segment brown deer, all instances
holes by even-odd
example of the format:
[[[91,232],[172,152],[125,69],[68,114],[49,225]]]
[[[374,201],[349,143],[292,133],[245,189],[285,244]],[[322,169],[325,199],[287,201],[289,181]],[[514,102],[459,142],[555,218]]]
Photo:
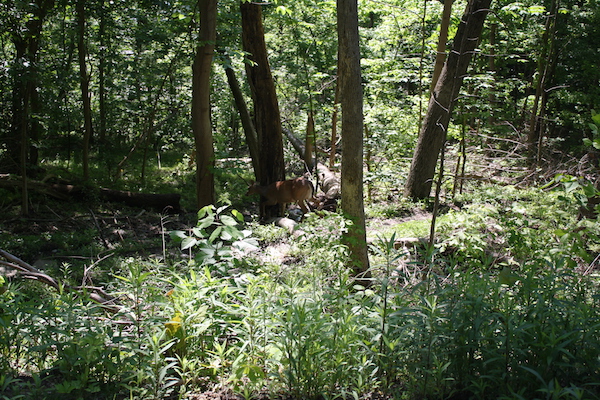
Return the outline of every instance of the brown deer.
[[[261,217],[265,215],[265,207],[277,204],[280,204],[280,215],[283,215],[288,203],[296,202],[299,206],[305,215],[309,210],[305,201],[312,198],[314,194],[314,187],[311,181],[303,177],[293,179],[274,182],[266,186],[261,186],[254,182],[250,185],[246,194],[247,196],[257,194],[261,195],[260,212]]]

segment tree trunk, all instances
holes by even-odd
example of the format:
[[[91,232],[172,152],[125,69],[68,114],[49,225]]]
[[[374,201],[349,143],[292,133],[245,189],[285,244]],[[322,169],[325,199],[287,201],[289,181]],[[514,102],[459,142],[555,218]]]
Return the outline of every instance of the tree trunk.
[[[248,108],[235,73],[229,62],[225,62],[225,70],[229,86],[233,96],[235,105],[240,117],[246,140],[251,158],[255,176],[258,176],[259,171],[258,164],[259,154],[256,130],[248,109]],[[226,61],[229,61],[228,56]]]
[[[240,6],[242,19],[242,35],[243,49],[248,53],[249,63],[246,63],[246,71],[249,82],[254,105],[255,125],[257,135],[259,152],[257,181],[262,185],[267,185],[276,181],[285,180],[285,170],[283,154],[283,141],[279,107],[274,83],[269,65],[263,27],[261,6],[255,3],[242,2]],[[276,206],[266,207],[266,215],[260,216],[269,218],[277,215],[280,207]]]
[[[337,132],[338,114],[339,92],[339,82],[336,82],[336,88],[335,92],[333,110],[332,117],[332,121],[331,140],[329,158],[329,168],[332,169],[335,167],[335,163],[337,148]]]
[[[307,122],[306,132],[305,139],[305,149],[303,157],[306,166],[309,171],[313,171],[315,165],[315,161],[313,158],[313,150],[316,137],[315,129],[314,125],[315,125],[312,111],[309,111]]]
[[[542,150],[538,147],[542,135],[540,122],[545,114],[545,102],[542,101],[545,94],[545,89],[552,74],[551,69],[552,61],[555,56],[554,42],[555,38],[556,23],[558,8],[558,0],[552,0],[550,12],[546,21],[544,33],[542,39],[542,51],[539,57],[538,64],[537,79],[535,91],[535,95],[532,108],[528,134],[527,139],[527,145],[530,161],[533,166],[539,159],[535,156]],[[542,102],[542,106],[540,108],[540,102]]]
[[[80,74],[80,87],[82,99],[84,122],[83,151],[82,159],[84,179],[89,179],[89,152],[90,142],[93,134],[91,108],[91,102],[89,90],[89,77],[87,73],[87,69],[86,62],[87,52],[85,44],[85,25],[86,21],[85,14],[85,0],[78,0],[77,4],[78,36],[78,55]]]
[[[340,87],[340,95],[342,114],[342,179],[341,186],[343,211],[353,222],[344,236],[344,240],[349,249],[353,272],[359,283],[368,286],[370,276],[368,254],[367,250],[363,192],[363,94],[360,63],[360,49],[359,44],[357,0],[337,0],[338,48],[338,83]]]
[[[32,113],[40,113],[41,105],[37,91],[39,86],[37,70],[38,62],[38,53],[44,19],[49,12],[54,6],[54,0],[36,0],[31,2],[19,3],[18,10],[24,17],[25,21],[24,26],[11,30],[8,34],[14,46],[15,53],[14,70],[10,72],[14,78],[12,90],[12,128],[2,139],[6,145],[6,153],[2,155],[0,168],[7,172],[17,172],[21,174],[23,182],[21,196],[21,211],[24,215],[28,214],[28,202],[27,175],[30,166],[37,164],[37,149],[30,145],[30,138],[37,140],[39,135],[40,125],[36,118],[32,118]]]
[[[98,78],[99,118],[99,123],[98,142],[101,144],[99,150],[103,153],[106,136],[107,104],[106,98],[107,76],[107,50],[110,45],[110,39],[107,33],[107,19],[111,18],[111,13],[110,6],[107,7],[106,0],[100,0],[100,13],[99,30],[98,34],[100,47],[99,51]]]
[[[438,157],[446,137],[447,130],[453,108],[473,53],[478,43],[491,0],[470,0],[462,18],[455,37],[453,47],[448,56],[430,100],[427,113],[423,122],[404,190],[404,196],[415,199],[423,199],[429,197]]]
[[[216,37],[217,0],[199,0],[198,5],[200,12],[200,24],[199,45],[197,49],[193,65],[192,119],[192,129],[194,133],[196,153],[196,191],[198,208],[215,203],[214,176],[213,172],[214,166],[214,153],[210,109],[210,77]]]
[[[442,69],[446,58],[446,43],[448,39],[448,33],[450,22],[452,7],[454,0],[445,0],[444,5],[441,22],[435,62],[430,89],[430,96],[433,92]]]

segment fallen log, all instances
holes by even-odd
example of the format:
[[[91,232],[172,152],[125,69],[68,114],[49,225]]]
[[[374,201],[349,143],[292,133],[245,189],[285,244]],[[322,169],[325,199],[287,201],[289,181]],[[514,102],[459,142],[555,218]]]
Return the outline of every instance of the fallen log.
[[[180,202],[181,195],[176,193],[161,194],[153,193],[142,193],[104,188],[98,188],[99,196],[104,199],[111,202],[120,202],[133,207],[148,208],[153,209],[159,212],[170,212],[177,213],[181,211]],[[43,181],[30,180],[28,183],[28,189],[62,200],[68,200],[74,198],[79,198],[90,192],[94,192],[95,189],[77,185],[58,183],[47,183]],[[0,177],[0,187],[9,188],[21,188],[23,183],[21,179],[8,174],[2,174]]]
[[[104,188],[100,188],[100,193],[102,197],[109,201],[122,202],[132,207],[151,208],[160,212],[167,211],[176,213],[180,212],[180,194],[171,193],[169,194],[143,193],[115,190]]]

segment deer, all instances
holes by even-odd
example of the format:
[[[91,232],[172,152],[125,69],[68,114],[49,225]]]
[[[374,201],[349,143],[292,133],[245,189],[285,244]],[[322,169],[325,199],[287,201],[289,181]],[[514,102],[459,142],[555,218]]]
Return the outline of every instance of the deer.
[[[309,210],[305,201],[312,198],[315,192],[314,187],[311,181],[303,177],[281,181],[277,181],[265,186],[262,186],[255,182],[251,183],[245,196],[257,194],[261,195],[260,212],[261,217],[265,215],[265,207],[278,204],[280,205],[280,216],[284,212],[288,203],[294,202],[298,204],[304,214],[308,213]]]

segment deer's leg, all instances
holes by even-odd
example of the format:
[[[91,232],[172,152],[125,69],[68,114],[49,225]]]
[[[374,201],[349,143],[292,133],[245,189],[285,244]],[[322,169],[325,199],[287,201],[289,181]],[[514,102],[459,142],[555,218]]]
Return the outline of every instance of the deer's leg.
[[[309,211],[307,204],[306,204],[305,200],[299,200],[297,203],[301,209],[303,213],[303,214],[307,214]]]

